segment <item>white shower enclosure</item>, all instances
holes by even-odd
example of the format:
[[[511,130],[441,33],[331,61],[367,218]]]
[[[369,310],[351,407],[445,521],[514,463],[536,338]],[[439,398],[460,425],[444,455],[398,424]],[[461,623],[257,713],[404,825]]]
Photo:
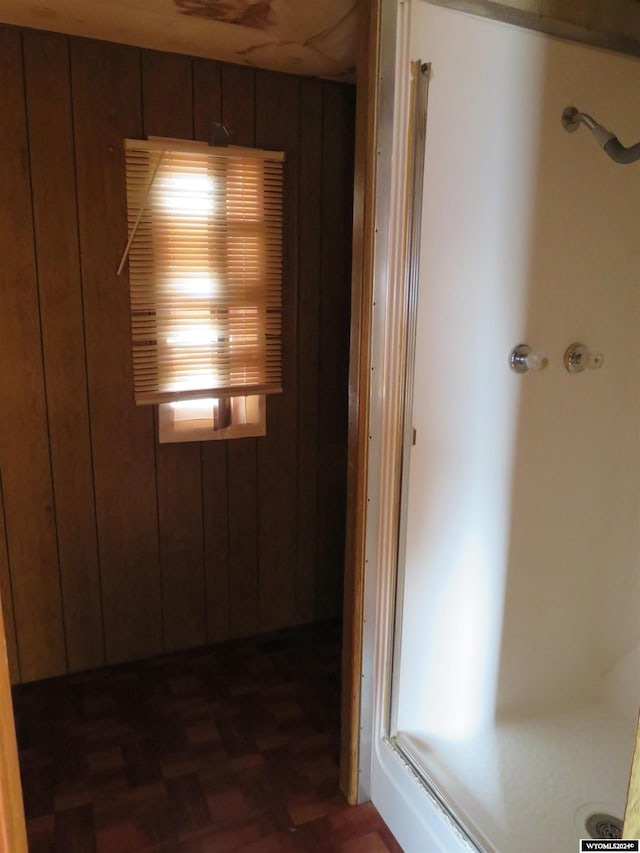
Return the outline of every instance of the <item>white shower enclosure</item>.
[[[389,190],[378,206],[377,227],[388,239],[377,249],[370,507],[365,636],[364,785],[408,853],[478,849],[500,853],[575,852],[593,813],[623,818],[640,698],[640,167],[615,165],[599,148],[585,127],[570,135],[561,125],[562,110],[574,104],[614,131],[626,145],[640,139],[640,60],[431,5],[423,0],[387,4],[382,33],[396,31],[396,49],[383,54],[380,112],[380,186]],[[417,313],[405,316],[402,221],[411,60],[430,63]],[[564,366],[565,350],[577,342],[605,355],[601,368],[571,375]],[[549,357],[546,369],[519,375],[509,369],[509,352],[523,342]],[[404,341],[415,323],[415,358],[404,364]],[[402,411],[404,381],[414,384],[412,412]],[[415,427],[415,443],[401,440],[403,416]],[[408,482],[399,483],[403,455]]]

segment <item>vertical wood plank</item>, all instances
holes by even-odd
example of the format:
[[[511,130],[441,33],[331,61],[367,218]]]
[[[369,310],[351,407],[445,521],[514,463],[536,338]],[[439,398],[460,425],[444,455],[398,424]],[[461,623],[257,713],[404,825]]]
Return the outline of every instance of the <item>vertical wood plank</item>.
[[[24,33],[24,61],[36,247],[49,427],[65,629],[69,669],[74,671],[104,664],[104,644],[89,422],[77,221],[68,42],[66,38],[34,31]]]
[[[232,638],[255,635],[258,627],[257,582],[257,477],[255,439],[238,439],[227,442],[227,457],[229,565],[229,634]]]
[[[352,87],[325,82],[324,93],[322,210],[323,245],[321,275],[320,342],[320,380],[318,499],[318,591],[317,612],[320,619],[339,615],[342,606],[346,497],[346,465],[351,260],[351,219],[353,188],[353,137],[354,108]]]
[[[207,638],[210,643],[225,640],[229,638],[229,552],[228,529],[227,462],[226,442],[208,441],[201,444],[206,601],[207,623]],[[221,65],[209,60],[198,59],[193,61],[194,138],[207,142],[211,122],[222,122]]]
[[[301,84],[298,225],[299,252],[298,293],[298,328],[297,337],[298,359],[298,527],[296,590],[296,620],[301,623],[313,621],[316,615],[318,439],[320,273],[322,245],[320,197],[322,184],[322,143],[323,83],[317,80],[302,80]]]
[[[207,640],[212,643],[229,639],[229,546],[228,513],[227,456],[225,443],[220,441],[210,441],[202,445],[202,466],[206,588],[207,628]]]
[[[187,57],[147,50],[142,50],[142,64],[143,136],[154,135],[185,139],[193,139],[192,65],[191,60]]]
[[[2,483],[0,477],[0,593],[4,618],[5,635],[9,670],[11,683],[18,683],[20,679],[20,670],[18,657],[14,616],[13,595],[11,583],[6,535],[6,531],[2,490]]]
[[[268,631],[296,623],[297,508],[297,300],[298,272],[297,263],[299,104],[299,80],[293,76],[259,71],[256,75],[256,143],[258,147],[285,151],[284,182],[283,260],[282,306],[283,312],[282,339],[283,394],[267,397],[267,435],[257,440],[259,521],[258,540],[259,631]]]
[[[229,534],[229,631],[231,637],[249,636],[256,633],[258,626],[258,609],[257,532],[258,528],[256,439],[236,439],[227,442],[227,467]],[[255,75],[252,69],[224,64],[222,68],[222,120],[233,132],[232,140],[235,144],[253,146],[255,142]]]
[[[161,574],[162,578],[164,647],[167,652],[203,644],[206,639],[204,585],[201,473],[199,444],[192,443],[156,445],[157,486]],[[193,139],[192,74],[191,61],[186,57],[143,50],[142,68],[143,134],[186,139]]]
[[[201,141],[209,141],[209,129],[212,122],[222,122],[222,90],[221,67],[220,63],[210,60],[202,59],[193,59],[193,102],[194,138]]]
[[[127,236],[123,138],[141,136],[139,51],[107,43],[73,40],[71,44],[73,104],[87,358],[99,544],[102,573],[106,648],[108,663],[156,654],[162,650],[161,601],[152,409],[134,406],[130,338],[128,277],[115,274]]]
[[[157,449],[157,480],[159,503],[160,552],[162,572],[164,643],[165,651],[174,651],[204,644],[206,640],[203,553],[202,502],[199,446],[193,442],[180,445],[159,445]],[[177,452],[164,452],[175,447]]]
[[[255,146],[255,73],[253,69],[242,66],[223,64],[221,68],[221,89],[222,119],[232,133],[231,144]]]
[[[66,663],[48,436],[34,249],[22,63],[21,34],[16,30],[0,28],[0,90],[3,100],[2,120],[0,124],[0,224],[0,255],[3,259],[0,270],[0,397],[4,409],[0,424],[0,456],[18,643],[23,679],[29,680],[65,672]]]

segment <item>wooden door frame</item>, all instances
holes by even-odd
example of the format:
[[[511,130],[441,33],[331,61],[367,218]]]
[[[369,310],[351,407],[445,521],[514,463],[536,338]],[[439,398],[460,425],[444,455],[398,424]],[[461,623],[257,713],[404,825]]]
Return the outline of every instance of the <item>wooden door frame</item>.
[[[359,797],[359,758],[363,615],[370,379],[370,350],[373,297],[374,200],[375,192],[377,101],[379,56],[380,0],[359,0],[359,38],[357,72],[351,307],[348,418],[348,453],[343,628],[341,716],[340,787],[348,802],[355,805]]]
[[[9,670],[3,610],[0,601],[0,849],[1,853],[27,853],[26,827],[20,774]]]
[[[624,839],[635,839],[640,838],[640,714],[636,731],[636,739],[628,790],[624,821],[623,836]]]

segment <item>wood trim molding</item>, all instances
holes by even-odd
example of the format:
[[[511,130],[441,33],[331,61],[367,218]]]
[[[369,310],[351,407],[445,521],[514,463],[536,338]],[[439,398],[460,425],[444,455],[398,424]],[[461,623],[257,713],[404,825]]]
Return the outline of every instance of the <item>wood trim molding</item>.
[[[26,829],[18,757],[14,717],[11,693],[3,613],[0,605],[0,852],[5,853],[27,853]]]
[[[358,789],[363,613],[370,374],[370,344],[373,295],[374,204],[376,161],[376,111],[379,53],[380,0],[359,0],[360,42],[358,54],[354,191],[350,362],[349,385],[347,487],[341,713],[340,788],[351,805],[358,801]]]
[[[636,737],[635,748],[631,770],[625,814],[624,820],[623,839],[636,839],[640,837],[640,716],[636,733]]]
[[[563,0],[427,0],[433,4],[532,29],[554,36],[636,56],[640,56],[640,4],[634,0]]]

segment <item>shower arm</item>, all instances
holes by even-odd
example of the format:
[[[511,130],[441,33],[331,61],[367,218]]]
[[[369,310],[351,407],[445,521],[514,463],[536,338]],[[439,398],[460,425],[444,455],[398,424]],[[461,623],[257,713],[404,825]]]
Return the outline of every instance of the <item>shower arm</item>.
[[[575,107],[567,107],[562,113],[562,126],[569,132],[575,132],[582,123],[591,130],[598,143],[613,161],[622,164],[628,164],[640,160],[640,142],[628,147],[623,146],[615,135],[597,122],[589,114],[578,111]]]

